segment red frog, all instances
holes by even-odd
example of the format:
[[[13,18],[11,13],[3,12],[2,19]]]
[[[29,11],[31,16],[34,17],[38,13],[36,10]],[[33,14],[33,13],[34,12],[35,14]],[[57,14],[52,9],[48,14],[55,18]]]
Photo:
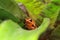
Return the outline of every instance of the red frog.
[[[33,29],[37,28],[35,21],[30,18],[26,18],[25,21],[25,27],[30,30],[34,30]]]

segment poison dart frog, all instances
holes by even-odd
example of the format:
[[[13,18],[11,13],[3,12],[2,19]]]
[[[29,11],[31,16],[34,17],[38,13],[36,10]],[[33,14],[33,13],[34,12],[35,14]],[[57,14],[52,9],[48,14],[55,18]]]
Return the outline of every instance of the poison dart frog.
[[[33,29],[37,28],[35,21],[30,18],[26,18],[25,21],[25,27],[29,30],[35,30]]]

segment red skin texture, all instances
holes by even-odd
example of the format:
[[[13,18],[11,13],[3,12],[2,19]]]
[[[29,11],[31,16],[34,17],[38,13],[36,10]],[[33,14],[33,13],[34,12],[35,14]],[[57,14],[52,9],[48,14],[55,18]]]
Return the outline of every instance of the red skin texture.
[[[36,25],[35,22],[35,21],[30,18],[26,18],[25,21],[25,27],[30,30],[32,30],[38,27]]]

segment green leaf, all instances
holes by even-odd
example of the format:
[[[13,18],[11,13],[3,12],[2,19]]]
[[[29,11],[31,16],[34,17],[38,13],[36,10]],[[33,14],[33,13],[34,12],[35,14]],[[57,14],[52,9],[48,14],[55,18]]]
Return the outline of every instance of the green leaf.
[[[55,2],[56,0],[52,1],[50,4],[47,5],[46,9],[45,9],[42,11],[42,14],[44,14],[44,16],[50,18],[51,22],[50,26],[52,27],[55,23],[59,14],[59,10],[60,10],[60,8],[59,5],[56,5],[55,3],[52,3]],[[57,2],[56,2],[57,3]]]
[[[14,21],[19,22],[22,21],[20,20],[25,18],[23,17],[24,15],[23,16],[24,13],[18,6],[14,0],[7,0],[3,1],[5,0],[0,0],[0,19],[12,19]],[[21,17],[22,17],[22,18],[21,18]]]
[[[0,8],[0,18],[3,22],[3,20],[11,19],[16,22],[17,22],[21,21],[9,12],[5,10]]]
[[[30,30],[25,30],[20,27],[19,25],[14,22],[10,20],[4,21],[4,22],[0,24],[0,40],[38,40],[39,35],[40,35],[44,32],[45,32],[50,23],[50,22],[49,18],[44,18],[44,19],[42,23],[37,29],[29,31]]]

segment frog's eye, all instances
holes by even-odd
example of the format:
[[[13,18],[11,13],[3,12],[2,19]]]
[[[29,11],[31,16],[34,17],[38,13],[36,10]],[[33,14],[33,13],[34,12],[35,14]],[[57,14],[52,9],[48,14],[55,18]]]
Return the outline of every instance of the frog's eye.
[[[29,20],[32,22],[32,19]]]
[[[34,27],[34,25],[31,26]]]

